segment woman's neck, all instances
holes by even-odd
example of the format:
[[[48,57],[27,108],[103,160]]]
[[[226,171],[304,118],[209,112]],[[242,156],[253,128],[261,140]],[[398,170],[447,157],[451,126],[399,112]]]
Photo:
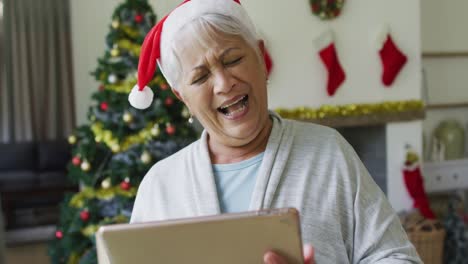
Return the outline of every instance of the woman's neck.
[[[252,141],[245,145],[238,147],[232,147],[217,143],[212,141],[208,138],[209,151],[212,164],[223,164],[239,162],[248,159],[257,155],[265,151],[272,128],[273,122],[271,118],[267,118],[267,123],[257,136]]]

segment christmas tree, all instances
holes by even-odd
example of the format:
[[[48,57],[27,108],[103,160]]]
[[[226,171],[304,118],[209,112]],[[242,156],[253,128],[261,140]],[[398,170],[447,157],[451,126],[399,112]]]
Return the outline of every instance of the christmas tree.
[[[89,124],[78,127],[68,140],[72,147],[72,159],[68,165],[69,179],[80,186],[80,192],[67,195],[61,205],[60,219],[55,236],[49,247],[49,254],[53,263],[97,263],[94,234],[100,226],[118,223],[125,223],[129,221],[138,185],[152,164],[170,155],[193,141],[197,136],[195,130],[188,124],[189,112],[181,102],[177,100],[161,74],[157,72],[149,85],[155,92],[155,99],[151,107],[143,111],[132,108],[128,102],[128,95],[135,84],[139,53],[145,36],[156,22],[156,17],[146,0],[125,0],[113,13],[110,31],[106,38],[107,49],[103,57],[99,58],[97,68],[92,74],[101,85],[92,96],[94,104],[89,108],[88,116]]]

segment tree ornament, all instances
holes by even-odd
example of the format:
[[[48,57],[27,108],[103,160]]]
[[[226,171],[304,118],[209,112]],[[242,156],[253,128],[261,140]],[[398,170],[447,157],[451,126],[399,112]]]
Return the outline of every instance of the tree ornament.
[[[107,102],[102,102],[100,105],[100,109],[103,111],[107,111],[109,107]]]
[[[88,210],[86,209],[85,209],[81,211],[80,214],[80,218],[83,222],[87,222],[89,220],[90,216],[90,214]]]
[[[115,84],[117,81],[117,76],[114,74],[110,74],[108,77],[108,82],[112,84]]]
[[[113,25],[111,26],[115,29],[118,29],[120,25],[120,22],[117,20],[113,20],[111,25]]]
[[[165,90],[169,89],[169,85],[165,82],[161,83],[160,86],[161,90],[165,91]]]
[[[188,118],[191,116],[190,112],[187,107],[184,107],[181,113],[182,117],[187,119]]]
[[[325,20],[329,20],[333,19],[337,17],[341,14],[344,4],[345,0],[310,0],[311,10],[313,14],[317,15],[320,19]]]
[[[119,49],[113,48],[110,52],[111,56],[116,57],[120,55],[120,53]]]
[[[102,92],[103,90],[104,92],[105,87],[102,83],[98,88],[98,90]]]
[[[126,177],[125,180],[120,183],[121,190],[122,189],[128,191],[131,187],[130,181],[128,177]]]
[[[158,137],[160,134],[160,130],[158,125],[156,124],[151,130],[151,135],[155,137]]]
[[[55,233],[55,237],[58,239],[62,239],[63,237],[63,232],[61,230],[57,230]]]
[[[72,158],[72,164],[76,166],[79,166],[81,164],[81,160],[79,156],[76,156]]]
[[[142,22],[144,17],[143,16],[142,14],[137,14],[134,19],[136,23],[141,23]]]
[[[111,179],[109,178],[104,179],[101,183],[101,186],[103,189],[107,189],[111,187]]]
[[[151,156],[149,152],[145,151],[144,151],[141,156],[140,158],[143,163],[146,164],[150,163],[151,161]]]
[[[119,144],[115,143],[111,146],[111,150],[115,153],[120,151],[120,147]]]
[[[133,116],[128,112],[126,112],[124,113],[122,119],[123,117],[124,122],[129,123],[133,121]]]
[[[77,140],[76,136],[72,135],[71,134],[68,138],[68,140],[69,144],[73,145],[74,144],[78,141]]]
[[[91,167],[90,163],[86,160],[84,160],[81,164],[81,169],[86,172],[90,171]]]
[[[165,104],[166,106],[170,106],[173,105],[174,101],[171,97],[167,97],[165,100]]]
[[[176,131],[175,125],[174,127],[173,125],[169,123],[167,124],[166,125],[166,130],[167,134],[172,135],[174,135]]]

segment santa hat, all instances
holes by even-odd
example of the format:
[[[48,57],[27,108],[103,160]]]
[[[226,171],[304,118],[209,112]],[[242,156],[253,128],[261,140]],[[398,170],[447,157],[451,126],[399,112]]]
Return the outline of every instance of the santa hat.
[[[139,109],[146,109],[151,105],[153,98],[153,91],[147,85],[153,77],[156,69],[157,61],[165,60],[161,58],[168,54],[170,49],[170,44],[183,26],[204,14],[211,13],[226,15],[235,18],[242,23],[252,32],[256,32],[254,25],[244,8],[240,5],[240,0],[186,0],[163,18],[147,35],[142,46],[138,70],[138,82],[132,90],[129,96],[129,101],[132,106]]]

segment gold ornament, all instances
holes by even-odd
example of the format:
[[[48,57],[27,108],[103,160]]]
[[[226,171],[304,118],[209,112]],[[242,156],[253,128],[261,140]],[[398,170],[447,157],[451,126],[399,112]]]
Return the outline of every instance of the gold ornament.
[[[133,118],[133,117],[130,113],[126,112],[125,112],[123,116],[123,118],[124,122],[128,123],[132,122]]]
[[[158,137],[160,134],[160,130],[158,125],[155,125],[151,130],[151,135],[155,137]]]
[[[103,189],[107,189],[111,187],[111,179],[109,178],[107,178],[101,182],[101,186]]]
[[[88,172],[91,168],[91,167],[90,163],[86,160],[84,160],[81,164],[81,166],[80,166],[83,171]]]
[[[112,21],[112,24],[111,24],[114,29],[115,29],[119,28],[120,24],[121,23],[117,20]]]
[[[116,57],[120,55],[120,51],[116,48],[113,48],[110,52],[111,56]]]
[[[70,144],[72,145],[75,144],[77,140],[76,136],[72,135],[71,134],[68,138],[69,145]]]
[[[143,163],[146,164],[150,163],[151,161],[151,156],[149,152],[145,151],[144,151],[141,156],[140,158]]]
[[[186,118],[186,119],[190,117],[190,113],[187,107],[184,107],[181,114],[182,114],[182,117]]]
[[[111,150],[115,153],[119,152],[120,151],[120,147],[119,144],[116,143],[111,146]]]

